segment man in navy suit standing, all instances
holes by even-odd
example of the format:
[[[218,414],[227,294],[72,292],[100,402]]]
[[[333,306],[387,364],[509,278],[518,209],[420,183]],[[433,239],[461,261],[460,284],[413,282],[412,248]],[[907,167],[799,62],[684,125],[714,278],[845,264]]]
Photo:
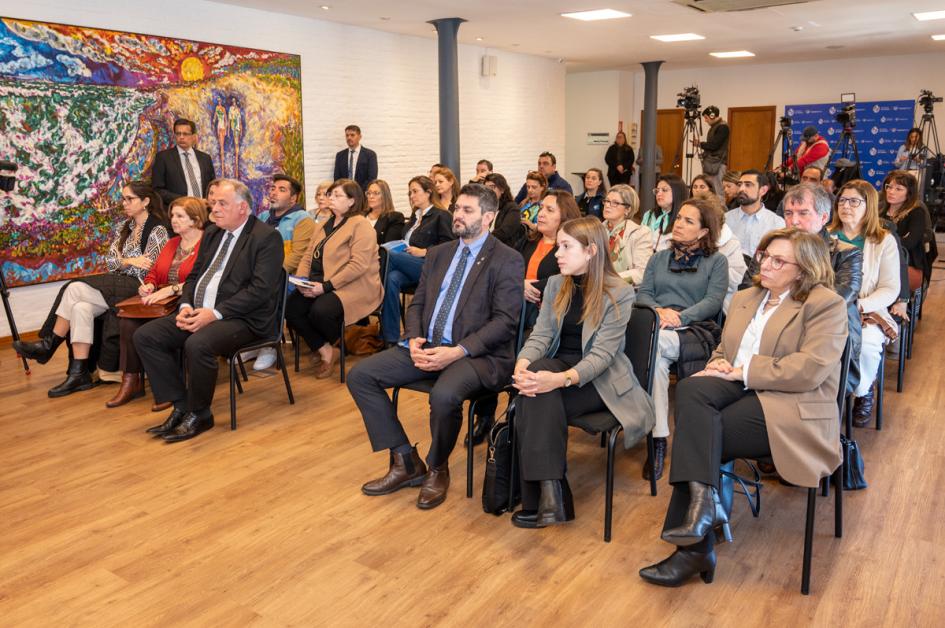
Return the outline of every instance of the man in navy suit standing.
[[[157,153],[152,167],[152,184],[166,205],[175,199],[182,196],[205,197],[208,184],[217,177],[210,155],[195,148],[198,137],[195,123],[185,119],[176,119],[173,128],[176,142],[176,146]]]
[[[378,171],[377,156],[375,152],[361,145],[361,128],[356,125],[350,125],[345,128],[346,149],[339,151],[336,155],[333,178],[336,180],[346,178],[356,181],[365,190],[369,183],[377,178]]]

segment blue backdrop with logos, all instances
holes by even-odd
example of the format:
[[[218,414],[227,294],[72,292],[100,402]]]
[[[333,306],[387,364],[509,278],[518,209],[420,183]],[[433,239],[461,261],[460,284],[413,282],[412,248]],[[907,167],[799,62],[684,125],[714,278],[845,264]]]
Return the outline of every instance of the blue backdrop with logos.
[[[893,163],[897,152],[912,125],[915,101],[910,100],[856,102],[856,125],[854,133],[861,164],[861,176],[878,188],[886,174],[894,168]],[[844,126],[836,121],[836,115],[842,108],[842,104],[800,104],[785,106],[785,115],[792,117],[793,139],[796,148],[804,128],[809,125],[814,125],[835,151]],[[831,170],[837,156],[832,154],[830,161]],[[852,158],[852,150],[847,153]]]

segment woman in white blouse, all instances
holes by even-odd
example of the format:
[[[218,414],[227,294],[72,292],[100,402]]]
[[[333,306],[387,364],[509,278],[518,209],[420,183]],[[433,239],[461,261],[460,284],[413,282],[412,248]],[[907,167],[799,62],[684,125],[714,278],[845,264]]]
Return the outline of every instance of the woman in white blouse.
[[[603,203],[603,221],[608,233],[609,256],[618,275],[631,285],[639,285],[642,281],[646,265],[653,253],[653,234],[651,230],[635,222],[638,216],[640,204],[638,195],[630,185],[619,184],[612,187],[608,192]]]
[[[898,299],[900,291],[900,262],[897,238],[882,226],[879,215],[878,192],[865,180],[851,180],[839,189],[833,221],[827,229],[841,240],[863,250],[862,279],[858,300],[858,307],[862,317],[862,342],[859,361],[860,381],[854,392],[856,397],[853,409],[854,424],[861,428],[869,423],[873,405],[873,386],[883,354],[884,343],[896,339],[898,327],[888,310]]]

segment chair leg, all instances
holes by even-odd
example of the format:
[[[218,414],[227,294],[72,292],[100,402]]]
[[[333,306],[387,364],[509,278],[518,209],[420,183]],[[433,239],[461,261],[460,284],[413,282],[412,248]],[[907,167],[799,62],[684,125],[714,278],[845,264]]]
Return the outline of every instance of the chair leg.
[[[508,414],[508,424],[511,453],[511,467],[508,512],[513,512],[516,504],[515,493],[520,481],[519,477],[517,457],[517,442],[515,437],[514,416],[514,411]],[[512,403],[511,397],[508,404]]]
[[[236,366],[235,362],[230,366],[232,366],[234,375],[236,375],[235,380],[235,385],[237,390],[239,394],[243,394],[243,389],[241,379],[238,375],[237,376]]]
[[[654,439],[653,439],[652,431],[646,435],[646,441],[649,464],[650,486],[651,496],[657,496],[657,485],[655,476],[654,459],[655,461]]]
[[[239,368],[243,381],[248,381],[248,376],[241,355],[237,352],[237,360]]]
[[[618,427],[605,434],[608,436],[607,451],[607,464],[606,473],[605,496],[604,531],[604,542],[611,542],[612,526],[614,476],[615,454],[615,445],[621,429]]]
[[[875,383],[876,389],[875,395],[876,397],[876,411],[875,426],[877,431],[882,430],[883,418],[884,385],[885,383],[885,356],[882,355],[880,361],[877,378]]]
[[[339,350],[340,354],[339,358],[340,378],[340,383],[344,385],[346,376],[346,369],[345,362],[346,358],[345,333],[345,325],[342,320],[341,327],[341,332],[339,342]]]
[[[803,595],[809,595],[810,587],[810,578],[812,547],[814,528],[814,518],[816,502],[816,488],[809,488],[808,493],[804,547],[802,570],[802,578],[801,591]]]
[[[852,410],[853,404],[853,397],[852,393],[847,393],[844,405],[844,412],[845,434],[848,439],[852,440],[853,436]]]
[[[281,347],[276,347],[277,355],[277,364],[282,373],[290,405],[294,405],[294,396],[290,384],[286,362]]]
[[[843,528],[843,476],[844,466],[842,463],[833,474],[833,478],[835,494],[835,538],[842,538]],[[826,484],[830,479],[825,479]]]
[[[296,333],[293,332],[292,336],[293,340],[294,362],[294,369],[297,374],[300,370],[300,336]]]
[[[236,412],[236,388],[239,384],[235,361],[232,357],[229,361],[230,391],[230,420],[231,430],[235,430],[237,425]]]
[[[903,389],[905,362],[905,356],[907,343],[908,327],[908,323],[904,322],[900,326],[899,345],[897,371],[897,393],[902,393]]]
[[[467,415],[467,454],[466,493],[467,498],[472,498],[473,494],[474,451],[473,433],[474,431],[474,418],[475,414],[476,400],[472,400],[469,404]]]

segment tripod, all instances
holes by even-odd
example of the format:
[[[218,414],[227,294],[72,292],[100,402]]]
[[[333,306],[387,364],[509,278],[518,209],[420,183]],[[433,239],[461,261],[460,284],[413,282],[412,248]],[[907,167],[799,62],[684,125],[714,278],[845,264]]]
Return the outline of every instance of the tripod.
[[[11,333],[13,341],[19,341],[20,337],[16,325],[9,299],[9,291],[6,284],[1,270],[0,273],[0,296]],[[28,376],[31,373],[29,365],[25,357],[19,356],[22,361],[25,372]]]
[[[856,142],[853,130],[853,126],[849,124],[845,124],[835,147],[832,153],[836,158],[833,163],[833,172],[831,176],[838,188],[848,180],[855,178],[859,178],[861,166]],[[848,174],[844,173],[843,181],[837,180],[837,174],[841,169],[845,169],[855,165],[855,169]],[[852,161],[848,156],[848,150],[852,156]]]
[[[764,168],[765,173],[772,170],[775,151],[780,144],[781,150],[781,161],[782,169],[787,162],[794,156],[794,148],[792,140],[792,132],[790,126],[781,126],[768,155]],[[799,176],[798,167],[796,161],[792,161],[792,165],[788,171],[784,173],[784,180],[799,181]]]
[[[692,110],[686,109],[685,114],[684,127],[678,144],[676,153],[673,162],[673,169],[679,168],[683,178],[687,184],[690,182],[692,174],[692,160],[695,155],[695,150],[691,148],[693,140],[699,141],[702,135],[701,120],[698,110]],[[683,155],[685,155],[685,163],[683,166]]]

